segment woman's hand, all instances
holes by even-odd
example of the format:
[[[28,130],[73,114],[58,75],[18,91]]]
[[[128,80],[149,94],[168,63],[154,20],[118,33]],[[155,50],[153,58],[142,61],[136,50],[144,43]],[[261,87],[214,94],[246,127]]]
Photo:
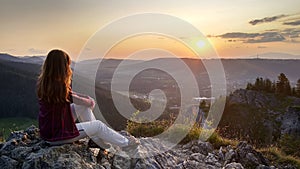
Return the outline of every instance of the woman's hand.
[[[95,100],[89,96],[88,96],[91,103],[90,104],[89,108],[91,108],[93,110],[95,106]]]
[[[94,109],[95,105],[95,103],[94,99],[89,96],[80,94],[78,93],[72,92],[72,96],[73,102],[74,103],[78,105],[82,105],[88,107],[92,109]]]

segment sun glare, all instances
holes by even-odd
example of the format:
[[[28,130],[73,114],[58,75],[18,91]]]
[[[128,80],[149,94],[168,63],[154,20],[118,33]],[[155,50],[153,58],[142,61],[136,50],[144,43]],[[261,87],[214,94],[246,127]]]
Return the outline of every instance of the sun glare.
[[[205,46],[205,42],[203,40],[199,40],[199,42],[198,40],[196,44],[198,48],[203,48]]]

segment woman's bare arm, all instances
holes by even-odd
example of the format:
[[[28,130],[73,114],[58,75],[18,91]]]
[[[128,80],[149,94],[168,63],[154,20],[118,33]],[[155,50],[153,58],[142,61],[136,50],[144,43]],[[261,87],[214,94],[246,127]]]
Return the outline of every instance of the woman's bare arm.
[[[86,95],[81,94],[74,92],[71,93],[71,94],[73,102],[74,103],[78,105],[82,105],[90,108],[93,109],[95,105],[95,103],[94,99]]]

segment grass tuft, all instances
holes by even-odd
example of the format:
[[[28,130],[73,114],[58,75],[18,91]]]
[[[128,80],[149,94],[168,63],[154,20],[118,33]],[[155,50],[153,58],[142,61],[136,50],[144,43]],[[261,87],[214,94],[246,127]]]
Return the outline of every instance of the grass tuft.
[[[298,168],[300,168],[300,159],[296,157],[290,155],[286,155],[282,150],[277,147],[271,146],[273,147],[263,148],[258,149],[256,150],[260,152],[273,163],[271,164],[274,165],[285,165],[290,164],[296,166]]]
[[[172,125],[173,120],[158,120],[147,123],[139,123],[141,122],[128,121],[127,124],[126,130],[131,134],[136,137],[151,137],[156,136],[162,133],[167,130],[166,139],[170,141],[179,139],[177,138],[183,135],[187,135],[180,141],[180,144],[184,144],[189,142],[193,140],[203,139],[208,137],[207,141],[211,143],[214,147],[215,148],[219,148],[222,146],[232,145],[234,146],[238,144],[238,141],[224,138],[219,135],[218,132],[212,129],[205,129],[203,128],[199,125],[194,125],[191,127],[185,126],[187,125],[179,124],[173,125],[172,128],[168,128]]]

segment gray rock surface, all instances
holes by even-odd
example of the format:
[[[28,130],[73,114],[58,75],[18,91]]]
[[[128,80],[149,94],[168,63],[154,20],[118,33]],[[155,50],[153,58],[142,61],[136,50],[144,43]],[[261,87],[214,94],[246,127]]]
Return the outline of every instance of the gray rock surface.
[[[244,169],[244,167],[239,163],[233,162],[228,164],[223,168],[226,169]]]
[[[291,135],[298,136],[300,137],[300,108],[298,107],[289,107],[284,115],[283,114],[281,129],[281,134],[287,134]]]
[[[275,107],[276,107],[281,104],[279,99],[278,101],[274,95],[268,95],[261,92],[254,91],[252,90],[240,89],[235,91],[230,95],[229,99],[229,103],[238,103],[242,104],[251,105],[255,107],[261,108],[265,108],[266,106]]]
[[[228,130],[223,133],[230,133],[227,137],[231,138],[230,134],[231,135],[237,134],[233,137],[242,136],[245,138],[250,138],[254,142],[269,145],[267,144],[272,144],[280,139],[282,135],[286,134],[294,136],[300,136],[300,98],[290,96],[286,97],[279,97],[274,94],[257,91],[242,89],[240,89],[235,91],[228,96],[227,103],[227,108],[224,113],[222,119],[224,120],[220,122],[219,126],[221,130],[225,128]],[[235,121],[235,124],[230,122]]]
[[[174,148],[170,150],[158,139],[150,138],[140,138],[141,143],[136,149],[131,152],[125,152],[116,147],[111,147],[107,153],[97,148],[90,148],[87,143],[89,139],[83,139],[72,144],[68,144],[57,146],[49,146],[44,141],[39,138],[39,133],[37,128],[33,126],[24,131],[20,131],[12,133],[7,142],[3,143],[0,150],[0,168],[22,168],[26,169],[43,168],[79,168],[120,169],[132,168],[137,169],[147,168],[152,169],[171,168],[184,169],[182,168],[207,169],[216,169],[220,168],[231,169],[235,168],[237,169],[261,167],[264,166],[268,167],[268,161],[259,153],[254,150],[249,144],[242,142],[236,148],[232,148],[232,146],[222,147],[218,150],[214,150],[210,143],[197,140],[192,141],[184,145],[178,145]],[[148,153],[151,149],[152,152],[161,152],[151,157]],[[140,158],[130,158],[129,153],[133,153]]]

